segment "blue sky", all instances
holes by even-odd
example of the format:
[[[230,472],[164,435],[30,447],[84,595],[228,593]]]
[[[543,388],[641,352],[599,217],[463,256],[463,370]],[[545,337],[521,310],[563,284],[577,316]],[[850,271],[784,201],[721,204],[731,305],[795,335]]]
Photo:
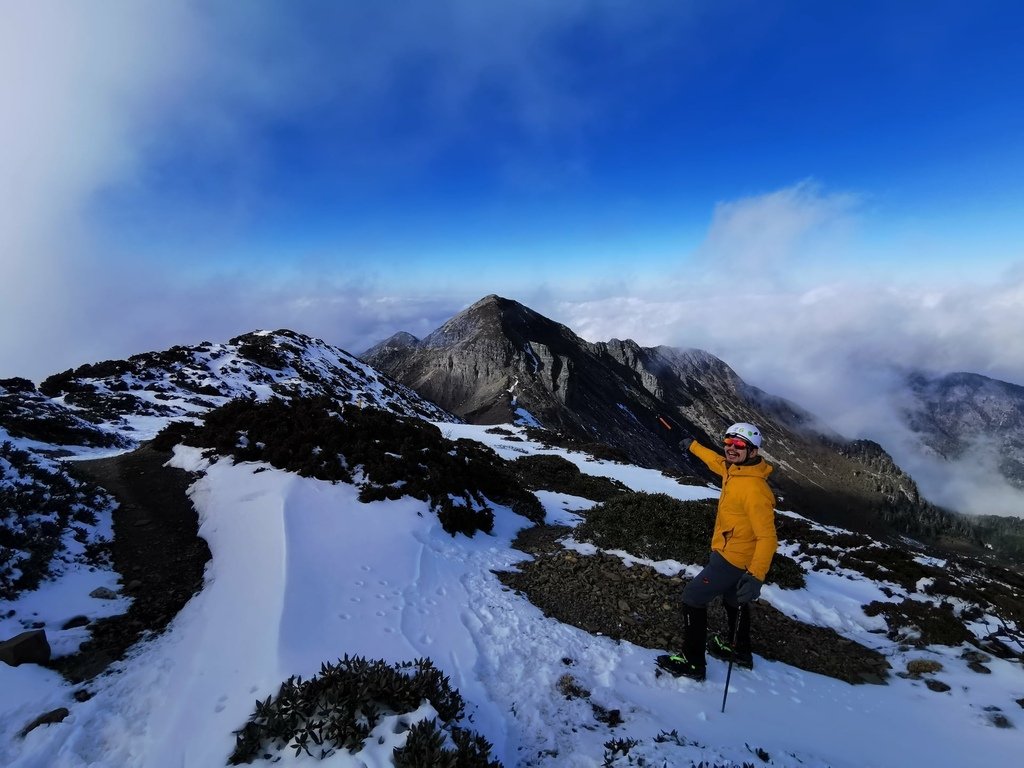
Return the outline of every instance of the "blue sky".
[[[10,2],[0,34],[0,88],[7,118],[0,130],[0,248],[8,276],[1,286],[0,376],[41,377],[83,363],[265,328],[291,327],[357,352],[400,329],[423,335],[484,294],[496,293],[519,300],[596,341],[613,337],[709,349],[758,385],[806,404],[853,432],[863,418],[834,409],[838,382],[868,390],[873,382],[850,374],[894,363],[946,370],[972,370],[1024,384],[1024,343],[1007,330],[1024,326],[1024,8],[1012,2],[476,2],[57,3]]]
[[[272,6],[263,24],[229,15],[191,19],[219,44],[237,45],[188,77],[215,75],[215,88],[191,82],[148,132],[132,185],[113,183],[92,210],[118,242],[169,258],[286,268],[297,258],[313,259],[327,271],[375,258],[385,279],[389,268],[474,265],[500,278],[510,262],[561,262],[544,270],[554,279],[573,279],[581,265],[606,270],[627,255],[644,271],[679,261],[702,241],[716,203],[769,193],[812,178],[827,192],[858,195],[858,212],[872,220],[868,240],[881,250],[907,230],[921,229],[943,241],[965,245],[996,230],[1020,246],[1019,189],[1024,127],[1022,13],[1005,4],[893,3],[654,3],[638,14],[635,3],[506,4],[468,3],[389,3],[377,12],[354,12],[355,3],[329,3],[298,18],[282,4]],[[261,91],[261,57],[282,71]],[[227,56],[250,57],[239,65]]]

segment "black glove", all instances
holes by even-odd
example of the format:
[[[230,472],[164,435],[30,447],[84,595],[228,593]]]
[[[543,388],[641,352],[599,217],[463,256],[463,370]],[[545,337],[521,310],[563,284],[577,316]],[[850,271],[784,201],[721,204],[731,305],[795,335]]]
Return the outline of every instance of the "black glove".
[[[736,596],[737,602],[741,605],[749,603],[758,598],[763,584],[764,583],[748,572],[745,572],[740,578],[736,587]]]
[[[670,417],[660,413],[657,418],[659,427],[659,436],[672,447],[687,451],[690,445],[694,439],[686,435],[681,426]]]

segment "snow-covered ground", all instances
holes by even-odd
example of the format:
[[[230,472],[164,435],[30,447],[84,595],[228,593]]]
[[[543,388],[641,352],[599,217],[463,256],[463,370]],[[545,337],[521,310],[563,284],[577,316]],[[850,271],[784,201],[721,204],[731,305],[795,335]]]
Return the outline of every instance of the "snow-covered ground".
[[[774,766],[856,768],[871,766],[1013,766],[1024,753],[1024,669],[994,658],[989,676],[969,671],[953,647],[904,654],[875,630],[881,623],[862,614],[860,604],[884,597],[870,581],[810,572],[807,589],[784,592],[767,586],[762,597],[793,617],[829,627],[886,653],[897,671],[912,657],[941,661],[949,693],[931,692],[922,682],[892,677],[886,686],[855,686],[756,657],[754,670],[733,670],[726,713],[720,712],[726,667],[712,659],[704,684],[654,675],[656,651],[595,636],[547,617],[499,581],[492,571],[512,568],[527,556],[509,547],[525,520],[497,506],[493,536],[450,537],[422,502],[410,499],[361,504],[353,486],[321,482],[257,465],[204,461],[196,450],[178,448],[174,465],[204,472],[191,491],[212,555],[204,586],[162,635],[142,643],[124,660],[88,686],[96,695],[79,704],[71,686],[54,673],[31,665],[0,666],[0,765],[45,768],[80,766],[201,767],[224,765],[256,701],[276,693],[281,682],[293,675],[309,676],[346,653],[397,662],[429,656],[467,700],[467,723],[494,744],[493,756],[507,766],[600,766],[610,739],[635,739],[638,743],[614,765],[762,765],[761,749]],[[66,653],[85,637],[83,630],[59,630],[68,617],[108,615],[120,606],[87,597],[92,588],[115,584],[116,575],[72,568],[59,579],[13,604],[0,603],[0,638],[22,631],[22,617],[44,622],[55,649]],[[510,439],[477,426],[438,423],[445,435],[481,440],[508,458],[539,451],[564,455],[588,473],[616,478],[632,488],[687,499],[715,496],[715,489],[680,485],[662,474]],[[280,764],[313,764],[338,768],[390,765],[392,749],[404,738],[393,720],[359,754],[337,753],[322,761],[280,752]],[[590,502],[563,494],[539,493],[550,521],[571,524]],[[38,727],[22,739],[16,734],[38,715],[64,705],[71,713],[62,723]],[[592,704],[620,711],[623,723],[612,728],[595,720]],[[567,674],[591,695],[589,700],[563,696],[558,681]],[[995,728],[985,707],[997,706],[1017,728]],[[665,572],[694,571],[692,565],[657,563]],[[655,738],[673,730],[679,738]]]

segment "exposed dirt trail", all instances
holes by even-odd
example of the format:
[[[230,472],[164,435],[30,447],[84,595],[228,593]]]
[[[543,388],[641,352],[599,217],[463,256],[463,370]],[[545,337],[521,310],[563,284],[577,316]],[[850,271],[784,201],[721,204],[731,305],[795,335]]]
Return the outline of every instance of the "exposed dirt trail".
[[[171,456],[146,445],[133,452],[110,458],[68,463],[69,471],[79,479],[98,484],[116,498],[119,504],[113,515],[114,539],[112,546],[113,567],[122,575],[122,592],[134,599],[127,613],[98,621],[90,626],[92,637],[76,655],[55,659],[52,665],[73,682],[89,681],[121,657],[146,632],[160,633],[194,594],[202,588],[204,568],[211,555],[206,542],[198,536],[198,517],[186,492],[193,479],[186,471],[163,466]]]

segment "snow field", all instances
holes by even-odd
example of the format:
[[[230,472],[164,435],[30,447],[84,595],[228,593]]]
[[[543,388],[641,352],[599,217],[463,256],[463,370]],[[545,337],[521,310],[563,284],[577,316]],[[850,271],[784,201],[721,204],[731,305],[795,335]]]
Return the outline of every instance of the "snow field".
[[[204,586],[162,635],[138,646],[134,653],[89,686],[94,698],[80,704],[71,700],[72,688],[46,669],[0,666],[0,764],[22,768],[222,766],[256,701],[276,693],[281,682],[294,674],[307,678],[346,653],[395,662],[429,656],[467,701],[465,724],[493,743],[495,757],[508,766],[600,766],[610,739],[637,739],[629,757],[671,765],[760,763],[753,750],[764,749],[781,768],[1014,765],[1024,749],[1021,729],[993,729],[984,707],[1000,704],[1009,719],[1018,720],[1013,701],[1024,696],[1024,673],[1019,666],[993,659],[991,676],[969,672],[953,648],[904,653],[884,638],[859,606],[880,594],[872,583],[810,572],[806,590],[765,589],[765,598],[786,612],[880,647],[899,671],[909,658],[934,657],[945,667],[937,676],[952,686],[950,693],[933,693],[920,682],[892,677],[888,686],[854,686],[756,657],[754,671],[733,670],[727,711],[720,713],[726,666],[711,659],[704,684],[656,675],[653,660],[660,651],[621,643],[559,623],[501,584],[492,571],[511,568],[528,556],[510,548],[514,534],[528,522],[498,505],[493,536],[450,537],[424,503],[411,499],[361,504],[354,486],[315,481],[254,464],[206,463],[197,450],[178,448],[173,464],[203,474],[191,491],[212,556]],[[434,714],[424,706],[418,712],[383,721],[359,755],[336,754],[322,761],[284,751],[280,764],[345,768],[387,766],[407,724]],[[637,490],[671,493],[680,499],[714,496],[712,489],[683,487],[656,472],[590,460],[563,450],[585,472],[618,478]],[[550,522],[572,523],[590,502],[562,494],[540,492]],[[515,456],[536,447],[504,440],[480,427],[444,424],[442,430],[484,441]],[[38,728],[21,741],[13,735],[34,716],[63,704],[72,712],[63,723]],[[69,592],[48,600],[42,591],[34,597],[55,616],[77,609]],[[623,723],[613,728],[597,720],[594,705],[620,713]],[[567,673],[588,696],[568,699],[558,685]],[[655,741],[660,733],[674,730],[682,741]],[[61,590],[75,588],[78,574],[68,573]]]

